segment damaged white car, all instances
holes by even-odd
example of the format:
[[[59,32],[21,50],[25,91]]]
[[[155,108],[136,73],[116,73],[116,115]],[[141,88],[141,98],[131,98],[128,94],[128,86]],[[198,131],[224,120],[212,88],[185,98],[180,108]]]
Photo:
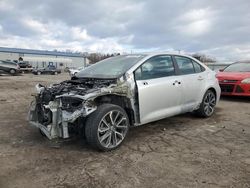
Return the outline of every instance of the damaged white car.
[[[47,87],[40,84],[36,86],[37,93],[34,100],[31,104],[29,114],[29,120],[30,124],[40,129],[49,139],[60,138],[68,138],[76,132],[80,132],[84,134],[88,143],[95,148],[99,150],[106,151],[114,149],[121,145],[128,133],[130,127],[141,125],[164,118],[188,112],[194,112],[203,117],[208,117],[212,115],[220,97],[220,88],[214,72],[194,58],[188,56],[163,53],[151,54],[122,55],[106,59],[95,64],[78,73],[72,79]]]

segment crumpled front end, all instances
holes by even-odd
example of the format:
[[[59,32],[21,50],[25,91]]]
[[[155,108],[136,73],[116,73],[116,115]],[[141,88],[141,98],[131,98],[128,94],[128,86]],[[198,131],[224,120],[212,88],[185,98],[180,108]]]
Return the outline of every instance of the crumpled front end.
[[[84,97],[85,96],[78,95],[74,93],[64,93],[64,94],[52,97],[48,92],[45,87],[36,86],[38,92],[35,97],[35,100],[31,102],[28,118],[30,125],[34,126],[40,129],[49,139],[58,138],[69,138],[69,130],[70,126],[77,126],[77,119],[85,117],[95,111],[97,107],[89,103]]]
[[[106,98],[103,98],[104,101],[95,101],[98,97],[102,97],[110,95],[121,96],[126,97],[130,102],[126,103],[127,107],[131,104],[134,104],[132,98],[132,91],[124,80],[122,78],[119,82],[115,79],[106,80],[96,79],[81,79],[77,80],[68,80],[63,82],[59,84],[55,84],[49,87],[42,86],[41,84],[36,85],[36,89],[35,100],[31,103],[29,112],[28,119],[31,125],[39,128],[49,139],[58,138],[70,138],[70,130],[71,130],[82,125],[83,121],[82,120],[96,110],[99,103],[102,102],[107,102]]]

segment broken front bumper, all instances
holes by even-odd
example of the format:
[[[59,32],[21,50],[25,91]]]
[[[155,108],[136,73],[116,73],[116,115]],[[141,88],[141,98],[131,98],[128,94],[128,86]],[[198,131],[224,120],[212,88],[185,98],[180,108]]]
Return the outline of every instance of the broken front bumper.
[[[35,100],[31,103],[29,112],[28,116],[29,124],[38,128],[50,139],[59,138],[69,138],[69,123],[73,123],[74,122],[80,117],[85,117],[94,111],[95,111],[95,108],[88,108],[83,105],[82,108],[77,109],[73,112],[65,111],[67,110],[62,110],[61,105],[61,100],[59,99],[54,100],[56,101],[50,101],[48,105],[43,105],[45,109],[49,109],[51,112],[51,123],[47,125],[44,125],[38,121],[38,117],[39,115],[37,105]]]

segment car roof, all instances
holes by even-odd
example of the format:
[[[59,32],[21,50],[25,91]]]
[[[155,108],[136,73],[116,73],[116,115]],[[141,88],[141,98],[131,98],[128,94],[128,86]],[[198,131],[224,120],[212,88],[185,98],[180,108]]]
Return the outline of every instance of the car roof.
[[[16,65],[17,63],[11,61],[1,60],[0,59],[1,62],[6,63],[12,64]]]
[[[154,52],[152,53],[140,53],[132,54],[128,54],[126,55],[137,56],[135,55],[141,56],[139,55],[144,56],[143,59],[142,59],[136,63],[136,64],[132,66],[128,72],[130,73],[134,71],[140,64],[149,59],[152,57],[159,55],[163,55],[176,56],[186,57],[189,58],[194,61],[198,63],[204,68],[209,70],[209,69],[205,64],[201,62],[197,59],[193,57],[188,55],[182,54],[171,52]]]
[[[125,56],[134,55],[134,56],[138,55],[139,57],[139,55],[143,56],[147,57],[145,56],[149,56],[164,55],[171,55],[180,56],[187,57],[193,59],[197,60],[196,59],[189,55],[183,54],[172,52],[146,52],[144,53],[139,53],[129,54],[125,54]]]

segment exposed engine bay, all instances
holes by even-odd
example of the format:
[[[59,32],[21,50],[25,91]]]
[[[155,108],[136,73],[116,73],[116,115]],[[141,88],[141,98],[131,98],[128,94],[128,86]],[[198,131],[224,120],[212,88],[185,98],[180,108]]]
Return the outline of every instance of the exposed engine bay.
[[[76,79],[68,80],[64,81],[59,84],[55,84],[48,87],[44,86],[40,84],[36,85],[36,89],[35,100],[31,103],[29,115],[29,120],[30,124],[37,127],[50,139],[61,137],[64,138],[69,138],[69,126],[76,126],[78,118],[83,118],[87,116],[96,110],[97,106],[94,101],[95,98],[109,94],[113,94],[117,95],[126,96],[128,95],[128,88],[121,83],[118,84],[119,80],[115,79],[102,79],[82,78],[80,79]]]

